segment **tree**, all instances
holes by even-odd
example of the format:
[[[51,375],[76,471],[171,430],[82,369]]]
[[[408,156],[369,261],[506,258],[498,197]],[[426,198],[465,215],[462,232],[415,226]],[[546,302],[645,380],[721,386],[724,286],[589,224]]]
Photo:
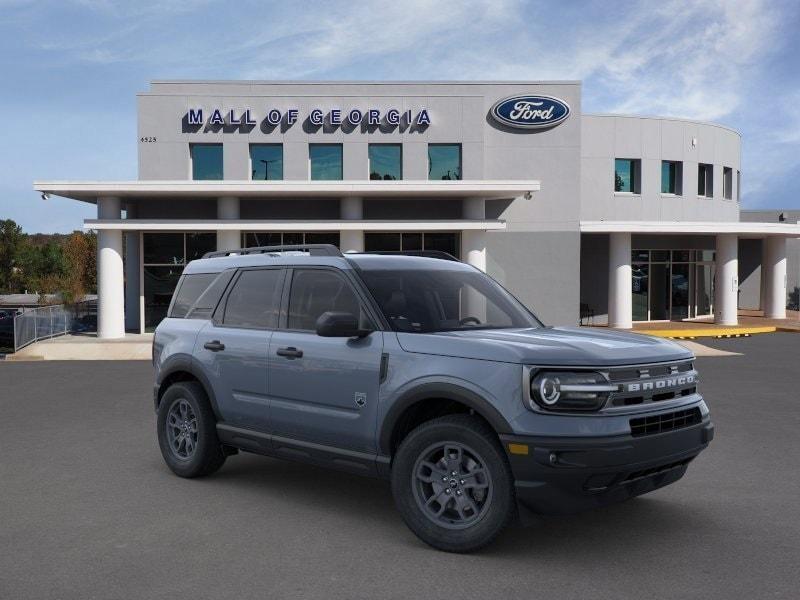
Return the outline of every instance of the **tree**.
[[[19,270],[17,262],[20,250],[25,240],[25,235],[22,231],[22,228],[11,219],[0,221],[0,293],[11,293],[15,291]]]
[[[60,284],[60,292],[64,302],[68,304],[73,304],[81,301],[86,294],[93,292],[96,288],[96,234],[75,231],[67,239],[63,247],[63,251],[66,268]]]

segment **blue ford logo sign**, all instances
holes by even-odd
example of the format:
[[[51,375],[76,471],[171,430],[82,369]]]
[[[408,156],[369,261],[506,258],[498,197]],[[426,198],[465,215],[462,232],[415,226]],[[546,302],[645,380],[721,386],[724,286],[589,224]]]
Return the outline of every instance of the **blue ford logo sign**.
[[[567,103],[554,97],[520,95],[506,98],[495,103],[490,112],[493,118],[500,123],[509,127],[524,129],[535,129],[555,126],[565,120],[570,115],[570,108]]]

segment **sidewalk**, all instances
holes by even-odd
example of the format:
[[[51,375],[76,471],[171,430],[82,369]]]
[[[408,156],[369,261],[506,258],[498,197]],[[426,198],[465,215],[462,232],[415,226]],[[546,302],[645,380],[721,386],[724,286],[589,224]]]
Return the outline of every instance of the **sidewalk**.
[[[744,336],[762,333],[772,333],[777,331],[788,332],[800,332],[800,313],[796,311],[787,311],[787,319],[768,319],[763,316],[763,312],[751,310],[739,310],[739,324],[735,326],[718,325],[713,322],[713,318],[690,321],[681,321],[650,323],[634,323],[633,331],[659,337],[677,338],[726,337]]]
[[[151,360],[153,333],[144,334],[126,334],[124,338],[107,340],[98,340],[94,334],[87,334],[67,335],[34,343],[14,354],[7,355],[6,359],[15,361],[32,360]]]

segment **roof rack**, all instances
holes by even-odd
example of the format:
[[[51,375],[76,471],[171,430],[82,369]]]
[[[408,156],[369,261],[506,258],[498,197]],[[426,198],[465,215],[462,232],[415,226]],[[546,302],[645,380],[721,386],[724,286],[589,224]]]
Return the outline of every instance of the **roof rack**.
[[[263,246],[243,248],[224,251],[215,251],[204,254],[203,258],[214,258],[241,255],[264,254],[277,253],[292,251],[308,252],[309,256],[343,256],[339,249],[335,246],[331,244],[299,244],[297,245],[285,245]]]
[[[368,251],[359,254],[397,255],[416,256],[446,260],[450,261],[461,262],[458,258],[446,252],[439,250],[402,250],[398,251]]]

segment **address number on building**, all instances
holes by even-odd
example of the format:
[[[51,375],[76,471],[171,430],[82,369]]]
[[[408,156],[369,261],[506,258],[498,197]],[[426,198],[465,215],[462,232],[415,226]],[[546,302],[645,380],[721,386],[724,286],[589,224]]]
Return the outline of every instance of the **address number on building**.
[[[143,143],[153,143],[157,141],[157,138],[154,136],[144,136],[140,138],[140,142]]]

